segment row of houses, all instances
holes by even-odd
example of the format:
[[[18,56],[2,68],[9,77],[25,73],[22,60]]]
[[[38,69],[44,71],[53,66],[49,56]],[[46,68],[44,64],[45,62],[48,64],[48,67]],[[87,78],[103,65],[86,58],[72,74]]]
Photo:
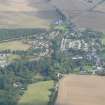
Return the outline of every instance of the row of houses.
[[[63,38],[61,44],[61,51],[64,51],[71,48],[76,49],[80,49],[86,51],[88,51],[89,45],[88,47],[88,43],[87,43],[83,40],[79,40],[67,39]]]
[[[7,53],[4,53],[0,52],[0,67],[4,68],[4,67],[8,65],[9,63],[6,58],[11,54]]]

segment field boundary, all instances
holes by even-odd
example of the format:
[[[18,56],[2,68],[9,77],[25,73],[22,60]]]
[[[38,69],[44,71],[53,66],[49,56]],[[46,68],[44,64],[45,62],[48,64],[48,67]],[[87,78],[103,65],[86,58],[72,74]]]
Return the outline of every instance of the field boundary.
[[[55,105],[56,100],[58,96],[58,90],[59,90],[58,86],[58,82],[55,81],[54,84],[54,88],[50,91],[52,91],[49,99],[48,105]]]

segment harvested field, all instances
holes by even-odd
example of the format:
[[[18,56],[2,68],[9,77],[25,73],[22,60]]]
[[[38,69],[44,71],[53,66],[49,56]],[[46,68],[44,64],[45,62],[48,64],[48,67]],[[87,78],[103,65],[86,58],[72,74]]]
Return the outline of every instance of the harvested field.
[[[97,6],[96,7],[95,9],[94,7],[94,11],[101,12],[101,13],[105,13],[105,2],[103,2],[103,3]]]
[[[92,0],[92,3],[89,3],[88,0],[52,0],[52,2],[51,3],[61,10],[68,18],[68,19],[72,19],[71,20],[77,27],[78,28],[88,28],[98,31],[104,31],[105,33],[105,21],[104,23],[105,15],[105,4],[103,0]]]
[[[54,22],[58,20],[60,18],[60,14],[55,10],[58,9],[74,23],[77,27],[78,28],[90,28],[94,30],[100,31],[104,31],[105,33],[105,20],[104,22],[105,16],[105,2],[102,0],[92,0],[92,3],[89,3],[88,0],[17,0],[0,0],[0,28],[30,28],[34,27],[39,28],[49,28],[49,25]]]
[[[84,13],[77,17],[72,19],[72,20],[77,26],[77,28],[86,28],[93,29],[93,30],[105,32],[105,23],[104,18],[105,20],[105,14],[103,13],[92,11],[90,12],[88,12]]]
[[[63,78],[60,82],[59,91],[58,98],[56,102],[56,105],[105,105],[105,77],[95,76],[79,75],[67,75],[69,76],[65,76],[65,78]]]
[[[30,28],[34,27],[39,28],[49,28],[49,24],[56,20],[59,16],[57,13],[55,8],[51,5],[49,3],[47,0],[0,0],[0,28]]]

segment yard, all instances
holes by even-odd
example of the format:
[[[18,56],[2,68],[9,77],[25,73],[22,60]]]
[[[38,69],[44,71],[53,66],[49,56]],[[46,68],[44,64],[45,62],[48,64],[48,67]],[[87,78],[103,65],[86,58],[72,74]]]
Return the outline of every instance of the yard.
[[[12,41],[0,43],[0,50],[9,50],[7,49],[12,50],[21,50],[19,51],[24,50],[28,50],[31,46],[27,44],[25,44],[21,41],[17,41],[19,40],[15,41]]]
[[[53,88],[53,81],[47,81],[43,82],[39,82],[34,84],[29,85],[28,89],[25,93],[21,98],[18,105],[47,105],[48,101],[49,101],[49,97],[50,93],[49,89]]]

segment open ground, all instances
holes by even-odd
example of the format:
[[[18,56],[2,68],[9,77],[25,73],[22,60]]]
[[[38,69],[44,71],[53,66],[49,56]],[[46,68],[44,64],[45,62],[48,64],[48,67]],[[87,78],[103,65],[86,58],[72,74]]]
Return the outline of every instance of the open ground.
[[[45,82],[40,82],[33,84],[29,85],[28,89],[25,93],[21,98],[18,105],[47,105],[47,104],[49,100],[49,95],[51,94],[49,90],[52,89],[54,84],[53,85],[53,81],[43,81]]]
[[[57,12],[57,8],[58,9],[69,19],[78,27],[76,28],[90,28],[97,31],[104,31],[105,33],[105,20],[104,22],[105,16],[105,1],[103,0],[92,0],[92,2],[91,3],[86,0],[17,0],[0,0],[0,28],[30,28],[34,27],[39,28],[49,28],[49,26],[50,24],[55,22],[56,21],[60,18],[60,14]]]
[[[103,0],[92,0],[91,4],[90,2],[87,2],[90,0],[52,0],[51,3],[61,10],[68,18],[69,19],[78,27],[76,28],[88,28],[98,31],[96,30],[100,31],[104,31],[105,33],[105,20],[104,22],[105,16],[105,1]]]
[[[52,5],[51,6],[47,0],[0,0],[0,28],[34,28],[32,27],[39,28],[49,28],[49,24],[56,20],[58,16],[57,12],[56,14],[56,10]]]
[[[17,41],[13,41],[5,42],[0,43],[0,50],[24,50],[24,51],[29,49],[31,46],[32,45],[24,44],[21,40],[19,41],[18,39]]]
[[[105,105],[105,77],[97,76],[80,75],[79,75],[67,75],[69,76],[65,76],[60,82],[59,89],[58,97],[55,105]]]

